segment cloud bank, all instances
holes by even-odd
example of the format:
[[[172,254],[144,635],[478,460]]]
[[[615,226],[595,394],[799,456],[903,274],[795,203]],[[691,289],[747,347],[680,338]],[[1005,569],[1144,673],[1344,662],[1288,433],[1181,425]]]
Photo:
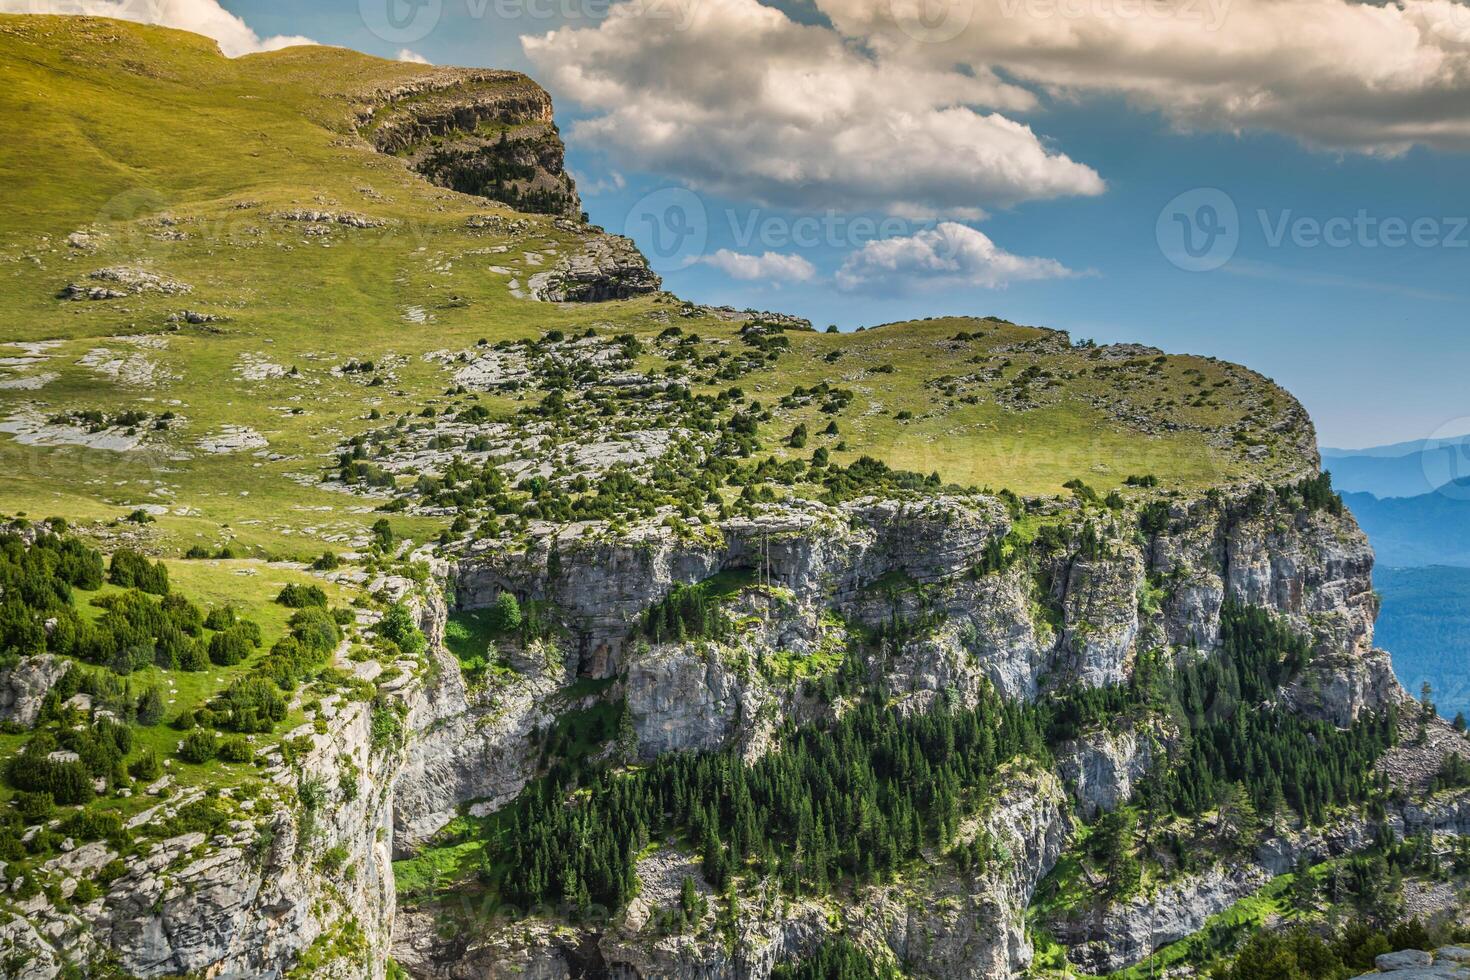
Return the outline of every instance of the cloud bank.
[[[770,205],[979,217],[985,208],[1029,200],[1102,193],[1104,181],[1093,169],[1046,145],[1029,127],[1001,113],[1035,106],[1035,95],[984,70],[955,70],[944,66],[881,60],[858,51],[830,28],[799,23],[756,0],[700,0],[683,19],[656,16],[658,6],[621,3],[595,28],[565,28],[520,40],[544,83],[597,114],[572,126],[573,136],[606,150],[626,169],[672,174],[698,189]]]

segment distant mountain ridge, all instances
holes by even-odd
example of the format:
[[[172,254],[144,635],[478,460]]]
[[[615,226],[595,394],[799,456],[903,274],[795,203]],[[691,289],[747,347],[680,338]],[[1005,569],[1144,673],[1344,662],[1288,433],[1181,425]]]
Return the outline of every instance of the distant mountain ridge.
[[[1418,496],[1382,499],[1367,493],[1344,493],[1342,497],[1369,536],[1381,565],[1396,567],[1439,565],[1470,566],[1470,479],[1462,479],[1445,485],[1438,490]]]
[[[1470,476],[1470,434],[1445,439],[1423,439],[1355,450],[1321,448],[1323,467],[1332,471],[1334,484],[1340,491],[1370,493],[1377,497],[1413,497],[1433,492],[1452,481]]]

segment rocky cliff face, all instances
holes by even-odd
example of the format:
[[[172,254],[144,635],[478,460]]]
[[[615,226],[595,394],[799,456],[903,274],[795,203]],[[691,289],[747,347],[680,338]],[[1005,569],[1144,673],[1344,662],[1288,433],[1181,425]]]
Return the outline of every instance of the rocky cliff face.
[[[833,507],[811,504],[723,525],[717,538],[682,539],[653,527],[617,540],[561,540],[558,576],[547,577],[548,537],[519,552],[467,557],[454,571],[455,595],[464,607],[487,606],[499,591],[556,599],[579,649],[564,658],[567,671],[615,679],[634,720],[639,756],[737,746],[747,758],[769,749],[781,719],[808,720],[830,710],[768,672],[750,667],[763,655],[810,656],[843,627],[929,613],[935,626],[893,648],[875,677],[892,696],[919,709],[942,697],[971,702],[983,683],[1023,699],[1055,686],[1126,683],[1142,643],[1207,649],[1219,642],[1221,609],[1227,600],[1272,609],[1315,638],[1317,660],[1285,695],[1304,710],[1341,723],[1403,696],[1372,639],[1371,552],[1350,516],[1285,507],[1275,496],[1243,491],[1172,506],[1166,528],[1147,539],[1119,537],[1107,556],[1048,553],[1035,575],[1019,566],[985,576],[974,573],[989,543],[1005,538],[1012,525],[1005,508],[987,498],[938,498],[909,503],[864,501]],[[1014,974],[1031,956],[1021,921],[1032,889],[1070,836],[1070,812],[1089,817],[1120,804],[1177,734],[1168,729],[1090,734],[1060,751],[1057,771],[1007,780],[992,812],[1013,836],[1008,877],[976,888],[938,865],[901,887],[876,888],[838,909],[789,905],[779,914],[750,910],[733,953],[714,938],[647,936],[634,914],[605,928],[564,933],[552,924],[486,932],[466,945],[432,940],[422,913],[412,913],[398,933],[397,956],[423,976],[487,976],[512,967],[540,976],[569,976],[590,960],[624,976],[766,977],[773,962],[811,948],[838,922],[895,954],[917,976],[1002,976]],[[1199,928],[1205,919],[1266,881],[1270,869],[1252,865],[1183,879],[1166,894],[1097,910],[1091,919],[1058,924],[1081,966],[1114,969]],[[628,643],[637,616],[674,586],[743,568],[780,595],[735,609],[759,614],[761,629],[724,645]],[[449,817],[453,802],[486,798],[490,807],[523,781],[523,766],[460,793],[441,791],[437,815],[409,815],[414,800],[426,800],[412,760],[399,784],[399,824],[431,827]],[[502,744],[502,723],[471,706],[451,738],[461,759]],[[431,732],[409,753],[446,758]],[[475,765],[476,778],[502,772],[497,765]]]
[[[313,949],[334,949],[339,976],[374,974],[387,948],[417,976],[571,976],[590,967],[610,975],[765,978],[775,962],[809,952],[837,929],[897,957],[915,977],[1013,976],[1032,955],[1022,920],[1033,890],[1071,837],[1073,819],[1117,807],[1176,736],[1170,729],[1089,733],[1059,751],[1056,770],[1010,769],[960,837],[984,830],[1002,844],[1003,864],[971,879],[942,858],[836,903],[768,897],[745,905],[733,947],[710,929],[671,937],[649,927],[650,917],[696,862],[670,865],[667,853],[641,868],[642,901],[602,926],[568,929],[554,917],[487,925],[472,935],[441,938],[429,912],[396,910],[390,858],[414,853],[462,808],[486,814],[508,803],[538,773],[537,737],[563,712],[610,697],[627,703],[637,756],[734,747],[748,760],[776,747],[782,722],[819,720],[842,708],[816,698],[793,670],[844,647],[850,630],[901,620],[928,624],[887,646],[870,679],[912,711],[942,700],[971,704],[985,685],[1022,700],[1058,686],[1124,683],[1144,643],[1207,648],[1219,640],[1221,607],[1228,600],[1272,608],[1315,637],[1316,660],[1282,696],[1303,710],[1340,723],[1402,696],[1372,638],[1371,555],[1350,516],[1288,508],[1275,497],[1241,492],[1173,506],[1166,528],[1145,539],[1120,533],[1101,554],[1052,549],[988,575],[979,572],[988,550],[1011,533],[1014,519],[1002,502],[983,496],[792,505],[725,522],[717,535],[683,536],[649,525],[620,536],[561,538],[550,563],[552,526],[534,530],[524,550],[474,553],[442,571],[459,608],[486,607],[500,591],[554,601],[566,626],[559,639],[505,651],[514,669],[506,680],[471,687],[442,643],[447,608],[433,583],[417,603],[430,646],[428,666],[394,687],[407,743],[374,742],[371,704],[334,702],[329,732],[302,731],[311,746],[296,770],[277,763],[274,799],[225,801],[226,824],[161,840],[94,901],[62,911],[41,895],[2,928],[11,941],[34,952],[32,976],[52,976],[58,948],[111,947],[127,970],[145,976],[222,968],[253,976],[282,971]],[[1254,864],[1185,876],[1160,894],[1094,909],[1051,925],[1082,967],[1113,970],[1188,932],[1303,854],[1340,853],[1367,840],[1362,824],[1313,837],[1271,837]],[[629,641],[641,613],[680,583],[701,582],[722,571],[745,583],[724,601],[746,628],[723,643]],[[1457,834],[1470,828],[1465,802],[1443,802],[1398,813],[1401,825]],[[104,845],[87,845],[56,859],[77,880],[112,860]],[[29,676],[44,665],[22,663],[7,674],[12,714],[35,698]],[[1443,747],[1430,744],[1385,761],[1418,779]],[[155,821],[179,814],[192,800],[161,802]],[[600,681],[579,695],[565,694],[578,676]]]
[[[578,217],[582,209],[573,180],[564,167],[564,149],[554,122],[551,99],[544,90],[520,73],[494,70],[437,69],[410,82],[365,94],[359,113],[359,131],[380,152],[400,157],[414,170],[440,186],[506,203],[520,210]]]
[[[0,944],[23,965],[13,976],[48,980],[62,974],[64,964],[110,957],[129,975],[148,977],[206,972],[220,976],[279,977],[315,951],[324,964],[319,976],[380,977],[396,910],[391,858],[392,785],[400,762],[397,749],[372,742],[371,705],[334,698],[323,706],[332,719],[329,733],[297,732],[310,743],[294,768],[270,759],[271,788],[257,797],[237,798],[227,790],[212,802],[195,790],[175,794],[128,822],[137,833],[175,824],[182,832],[147,843],[119,877],[101,875],[119,855],[102,841],[77,847],[52,860],[45,871],[62,877],[59,904],[44,892],[20,904],[22,915],[0,924]],[[95,899],[68,903],[83,880],[104,883]]]

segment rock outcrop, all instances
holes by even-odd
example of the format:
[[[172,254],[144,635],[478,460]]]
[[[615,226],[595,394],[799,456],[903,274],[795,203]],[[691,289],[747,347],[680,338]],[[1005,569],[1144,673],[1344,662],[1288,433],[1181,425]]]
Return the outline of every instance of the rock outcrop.
[[[27,728],[35,724],[47,693],[67,671],[67,663],[60,658],[46,654],[22,658],[10,668],[0,669],[0,722],[9,723]]]
[[[662,279],[650,269],[646,259],[631,240],[618,235],[602,234],[586,239],[580,251],[562,259],[550,270],[532,275],[528,282],[531,295],[536,299],[553,302],[599,302],[657,292],[662,286]]]
[[[510,71],[439,68],[392,88],[376,90],[364,96],[359,114],[359,131],[378,151],[396,156],[431,182],[464,193],[499,201],[519,210],[578,217],[582,209],[573,180],[564,165],[564,149],[554,121],[550,96],[526,76]]]

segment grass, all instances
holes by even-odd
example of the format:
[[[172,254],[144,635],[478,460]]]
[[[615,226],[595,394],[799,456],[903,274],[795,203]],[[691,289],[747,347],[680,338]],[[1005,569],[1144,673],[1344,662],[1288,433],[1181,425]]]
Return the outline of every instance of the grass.
[[[516,216],[501,206],[434,187],[352,134],[359,94],[432,70],[329,48],[299,48],[229,60],[202,38],[164,29],[97,19],[0,16],[0,116],[28,135],[0,148],[0,174],[8,195],[0,224],[0,335],[8,341],[59,340],[29,372],[56,375],[37,389],[0,389],[0,421],[22,411],[136,410],[179,417],[137,451],[120,453],[74,446],[28,446],[0,434],[0,511],[58,514],[101,528],[146,502],[168,506],[149,533],[164,554],[233,542],[249,553],[307,558],[326,548],[349,550],[373,520],[370,503],[316,486],[341,440],[376,426],[366,418],[374,408],[387,418],[446,403],[447,371],[425,353],[538,335],[545,330],[631,332],[650,340],[675,314],[673,302],[656,296],[576,308],[518,298],[491,265],[513,268],[522,282],[533,268],[525,253],[574,249],[575,240],[544,216]],[[763,436],[767,452],[800,457],[823,445],[839,463],[866,454],[956,483],[1050,494],[1077,476],[1105,491],[1133,473],[1152,472],[1167,486],[1195,488],[1291,468],[1300,461],[1279,445],[1260,463],[1211,444],[1210,430],[1257,415],[1261,431],[1291,399],[1268,382],[1235,366],[1188,356],[1100,375],[1088,349],[1068,346],[1053,332],[997,321],[941,317],[849,334],[792,333],[792,352],[740,382],[769,408],[793,388],[826,381],[853,391],[852,403],[832,417],[810,404],[779,410]],[[56,291],[99,267],[141,266],[193,285],[188,296],[141,295],[105,302],[58,301]],[[338,226],[320,238],[272,215],[301,207],[365,214],[385,224],[368,230]],[[1186,427],[1146,437],[1097,408],[1100,401],[1128,402]],[[269,441],[264,450],[210,455],[196,444],[228,425],[248,426]],[[152,380],[119,380],[77,362],[98,349],[152,364]],[[1035,408],[1015,411],[996,400],[1029,367],[1049,373],[1056,387],[1037,389]],[[352,356],[390,366],[391,380],[378,388],[331,371]],[[706,340],[737,348],[739,324],[699,316],[679,321]],[[399,516],[394,525],[417,542],[436,536],[448,519]],[[467,218],[491,213],[525,223],[521,233],[469,229]],[[224,316],[226,321],[201,328],[169,322],[183,308]],[[499,415],[520,407],[515,395],[485,393],[478,402]],[[804,451],[782,446],[781,437],[800,421],[814,434]],[[246,380],[252,362],[297,369],[292,375]],[[65,237],[80,228],[96,232],[94,251],[69,248]],[[841,436],[819,434],[835,417]]]
[[[169,724],[181,711],[203,704],[243,676],[286,631],[293,611],[273,601],[283,586],[289,583],[313,583],[324,589],[333,605],[341,605],[348,594],[340,586],[320,580],[297,569],[251,560],[214,560],[192,561],[166,559],[172,592],[181,594],[205,609],[225,605],[235,606],[240,616],[261,625],[262,647],[251,657],[237,665],[196,672],[149,667],[133,672],[128,678],[135,691],[157,686],[163,692],[166,707],[163,722],[150,726],[133,724],[133,756],[152,748],[161,760],[173,759],[169,772],[178,788],[237,784],[255,778],[256,768],[250,763],[228,763],[218,759],[204,764],[184,763],[176,757],[176,747],[183,734]],[[157,798],[136,794],[130,797],[103,797],[88,806],[129,816],[158,803]],[[74,601],[81,615],[94,618],[102,613],[90,600],[123,591],[107,583],[94,592],[75,590]],[[257,736],[256,746],[262,748],[305,720],[301,711],[295,708],[271,735]],[[30,739],[28,734],[0,735],[0,757],[9,758]],[[12,789],[0,781],[0,805],[15,796]]]

